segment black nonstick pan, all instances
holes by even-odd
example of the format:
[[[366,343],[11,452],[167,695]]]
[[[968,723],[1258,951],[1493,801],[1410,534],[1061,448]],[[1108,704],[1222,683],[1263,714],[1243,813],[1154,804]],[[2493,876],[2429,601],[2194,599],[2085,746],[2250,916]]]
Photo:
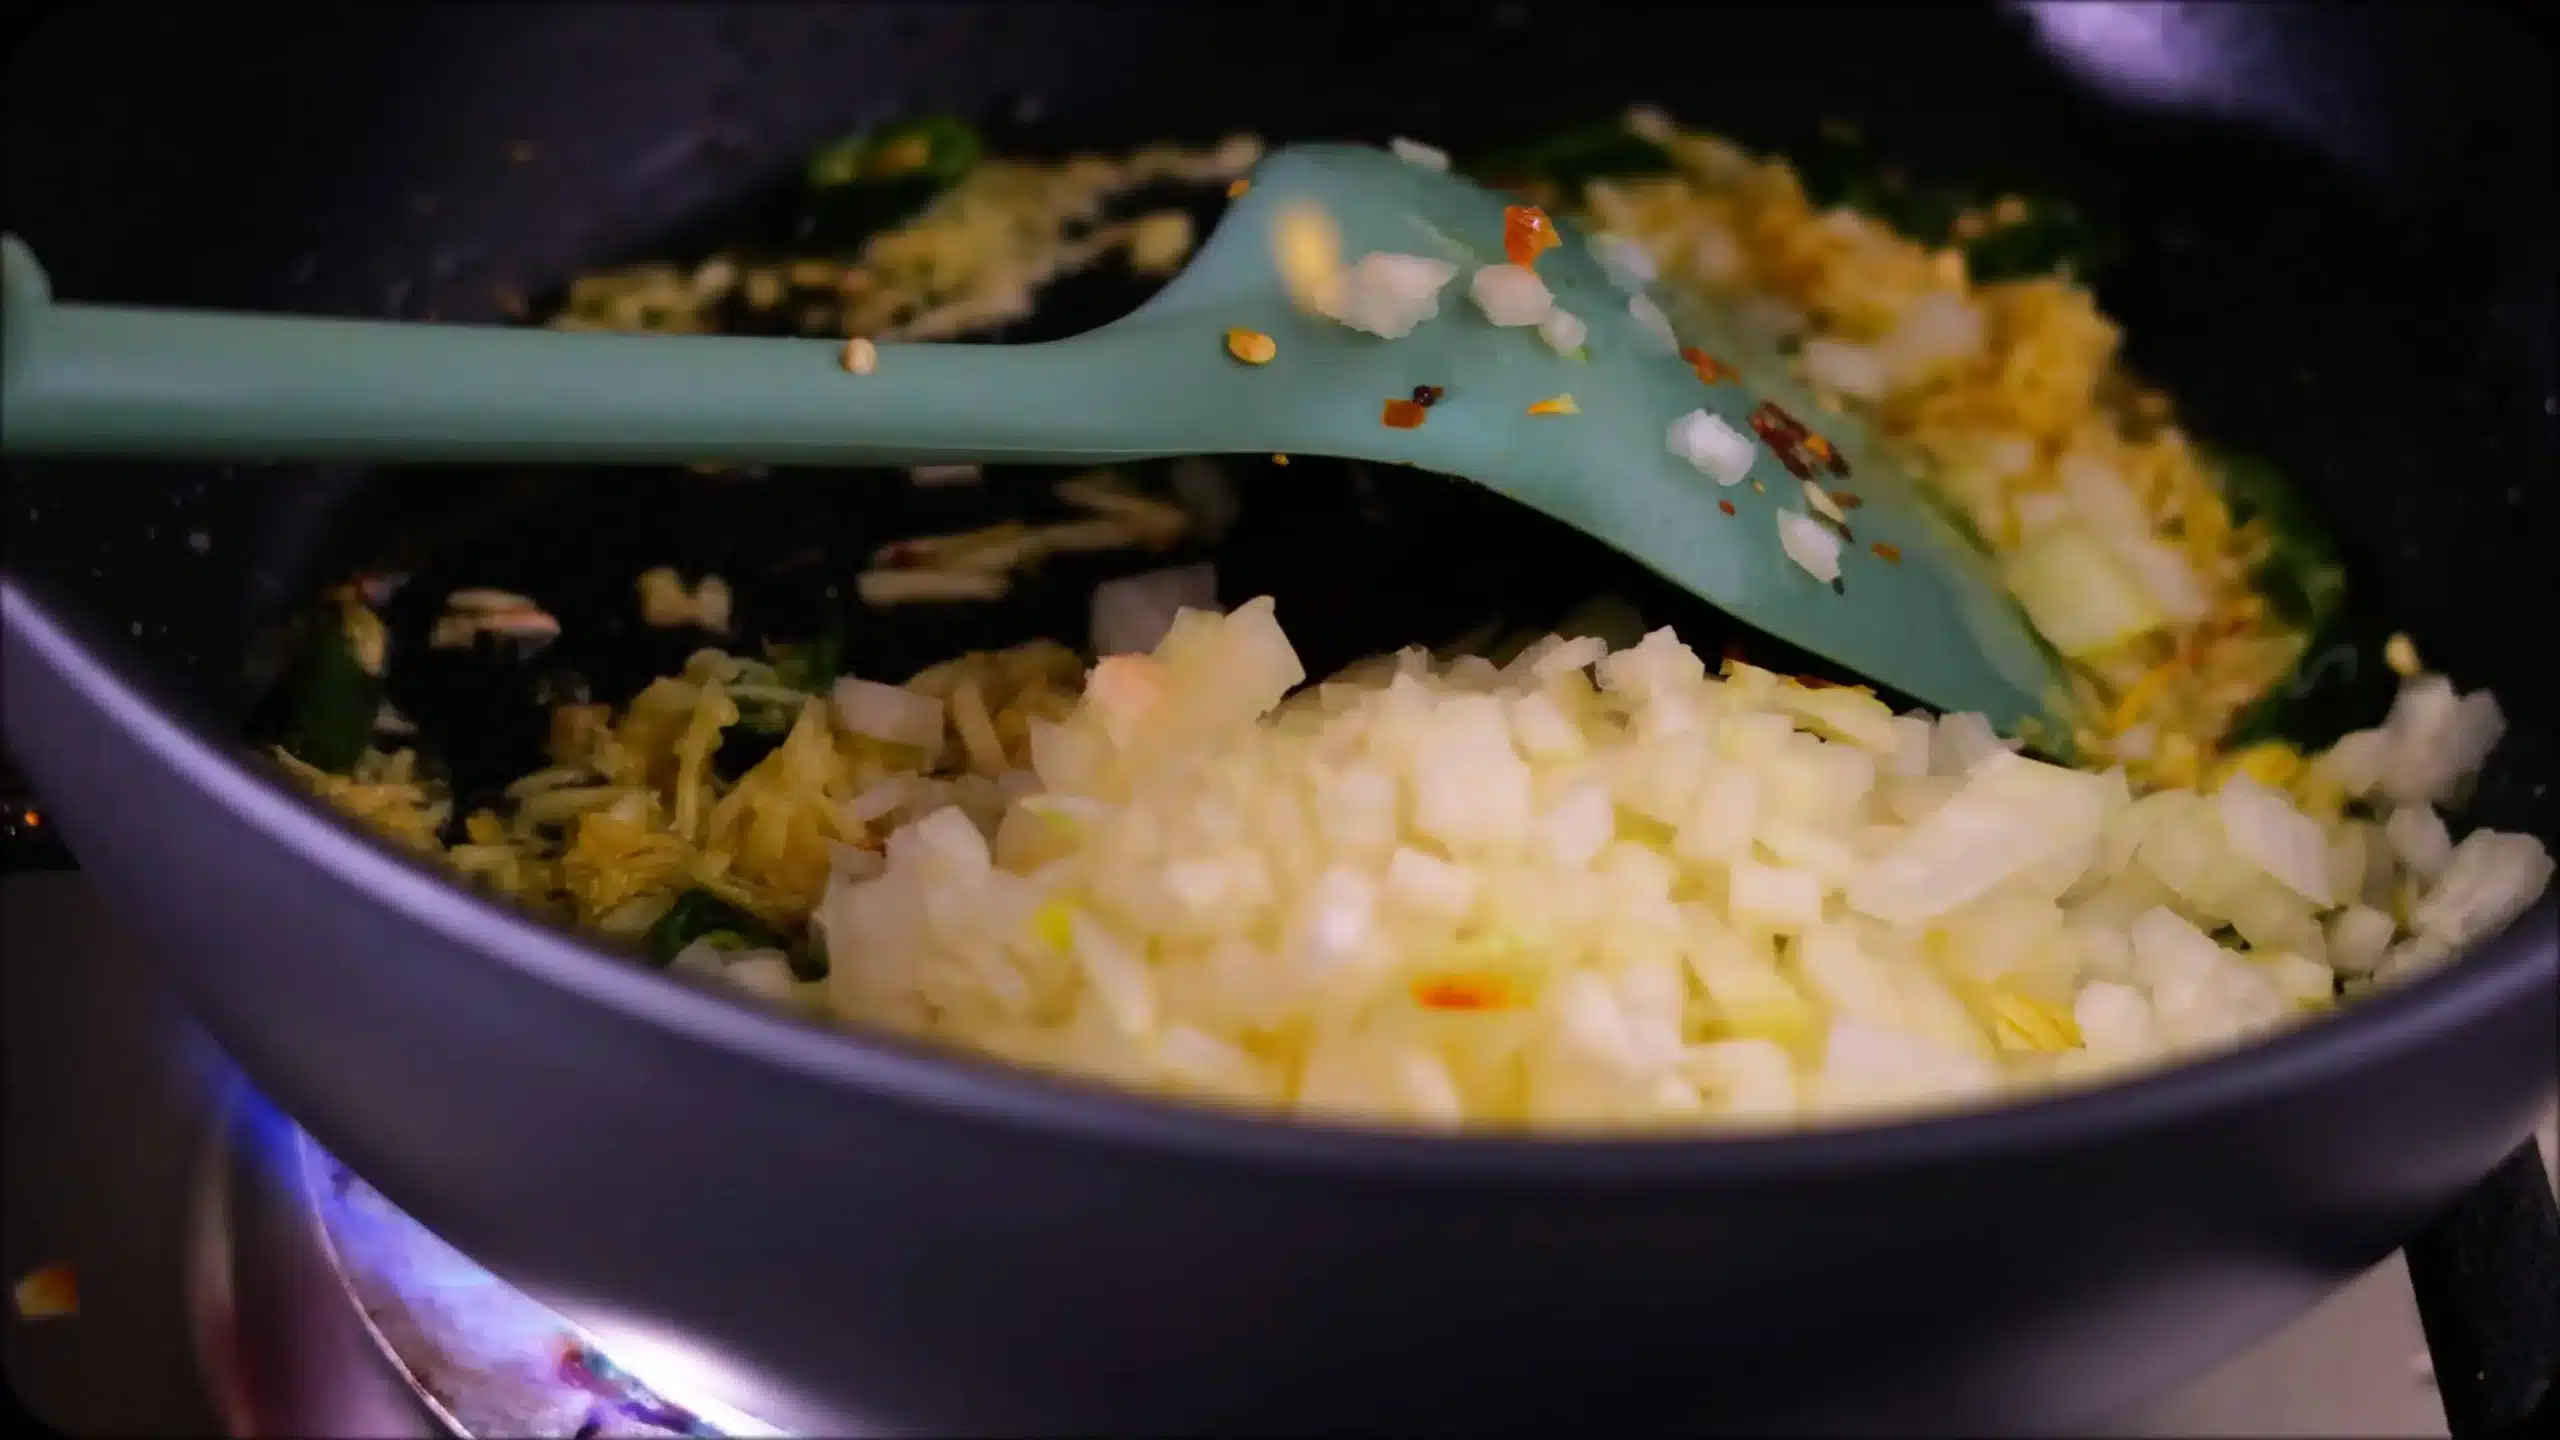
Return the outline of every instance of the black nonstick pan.
[[[2555,910],[2547,900],[2448,971],[2277,1042],[2096,1093],[1908,1124],[1744,1141],[1422,1140],[1254,1120],[1114,1095],[874,1038],[813,1031],[679,987],[452,886],[304,802],[243,746],[293,610],[356,567],[445,568],[593,615],[599,683],[665,662],[606,623],[649,563],[764,576],[741,595],[755,624],[795,624],[791,560],[940,522],[915,506],[1003,504],[1005,477],[961,499],[845,474],[440,473],[82,464],[12,469],[5,532],[7,741],[83,864],[157,944],[198,1011],[262,1086],[356,1171],[466,1252],[600,1328],[675,1331],[708,1343],[731,1403],[783,1426],[844,1434],[865,1416],[926,1433],[1623,1428],[2042,1432],[2094,1422],[2264,1335],[2414,1235],[2517,1148],[2554,1086]],[[11,56],[5,214],[70,298],[482,320],[593,265],[682,249],[760,225],[813,147],[859,125],[935,107],[972,117],[1001,147],[1055,151],[1227,134],[1487,144],[1648,101],[1770,149],[1801,147],[1833,116],[1889,137],[1914,168],[2035,177],[2120,217],[2131,251],[2102,287],[2139,368],[2176,392],[2201,433],[2245,437],[2296,475],[2343,535],[2355,581],[2449,673],[2498,690],[2512,728],[2473,817],[2555,840],[2559,689],[2536,631],[2556,594],[2549,51],[2500,11],[2090,5],[1741,12],[1584,6],[1021,5],[392,8],[295,17],[99,7],[58,16]],[[1442,643],[1492,615],[1541,626],[1594,588],[1618,589],[1711,648],[1718,622],[1486,497],[1422,477],[1293,469],[1257,476],[1219,569],[1228,597],[1274,591],[1314,670],[1402,642]],[[1083,575],[996,608],[869,617],[847,644],[881,671],[1045,629],[1080,632]],[[2547,1388],[2552,1341],[2529,1288],[2500,1344],[2501,1389],[2447,1394],[2467,1431],[2520,1422]],[[486,719],[484,772],[501,775],[531,713],[507,682],[461,670],[421,678],[411,704]],[[1128,297],[1065,296],[1036,323],[1069,329]]]

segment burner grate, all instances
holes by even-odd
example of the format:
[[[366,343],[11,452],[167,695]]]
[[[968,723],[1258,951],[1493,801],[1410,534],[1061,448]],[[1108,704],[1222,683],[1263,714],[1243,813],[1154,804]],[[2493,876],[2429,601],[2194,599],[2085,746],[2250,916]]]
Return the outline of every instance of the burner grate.
[[[383,1356],[405,1379],[434,1416],[459,1437],[692,1437],[773,1436],[782,1433],[704,1397],[687,1396],[681,1404],[613,1359],[577,1326],[477,1265],[399,1210],[298,1129],[290,1162],[327,1254]]]

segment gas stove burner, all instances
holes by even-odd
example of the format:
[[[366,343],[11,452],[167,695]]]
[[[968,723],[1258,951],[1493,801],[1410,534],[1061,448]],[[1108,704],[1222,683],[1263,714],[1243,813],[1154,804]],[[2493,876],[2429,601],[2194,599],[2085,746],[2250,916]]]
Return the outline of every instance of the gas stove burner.
[[[351,1308],[377,1359],[402,1381],[432,1429],[469,1440],[526,1437],[746,1437],[784,1434],[705,1395],[670,1396],[668,1383],[643,1381],[581,1327],[490,1273],[416,1222],[261,1099],[244,1094],[223,1148],[210,1167],[198,1245],[215,1263],[199,1265],[197,1309],[201,1356],[239,1435],[304,1427],[288,1396],[280,1401],[266,1381],[275,1364],[243,1351],[257,1322],[239,1293],[249,1267],[294,1270],[335,1279],[302,1287],[301,1305],[335,1299]]]

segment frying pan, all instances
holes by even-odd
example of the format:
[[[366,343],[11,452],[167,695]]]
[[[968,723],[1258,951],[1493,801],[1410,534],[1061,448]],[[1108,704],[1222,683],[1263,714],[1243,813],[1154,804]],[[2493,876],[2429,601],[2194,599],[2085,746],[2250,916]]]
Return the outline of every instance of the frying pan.
[[[128,909],[225,1046],[320,1141],[433,1230],[608,1335],[695,1339],[698,1379],[770,1422],[831,1434],[872,1423],[944,1433],[1618,1427],[1967,1432],[2069,1429],[2168,1386],[2277,1326],[2404,1241],[2520,1143],[2553,1083],[2556,943],[2550,899],[2447,971],[2276,1042],[2093,1093],[1904,1124],[1738,1141],[1429,1139],[1233,1117],[749,1013],[460,891],[298,798],[238,740],[277,664],[278,622],[318,584],[382,560],[465,569],[602,616],[648,563],[757,565],[927,524],[928,496],[860,475],[717,482],[622,474],[444,475],[94,464],[13,470],[5,555],[7,737],[87,870]],[[1762,146],[1791,148],[1832,114],[1863,122],[1919,170],[2049,177],[2117,209],[2136,254],[2104,287],[2140,371],[2168,383],[2200,433],[2246,438],[2297,476],[2343,532],[2354,574],[2443,669],[2498,690],[2513,726],[2472,818],[2555,839],[2552,668],[2519,626],[2555,611],[2549,54],[2496,11],[2248,7],[1736,12],[1573,7],[729,6],[450,8],[277,16],[101,7],[58,15],[11,57],[6,214],[73,298],[489,320],[500,288],[540,294],[582,267],[689,247],[758,222],[811,147],[855,126],[935,105],[983,120],[1002,149],[1098,148],[1225,133],[1485,144],[1648,100]],[[1376,645],[1444,639],[1492,607],[1530,616],[1610,569],[1521,520],[1410,474],[1277,488],[1262,476],[1221,584],[1274,589],[1314,668]],[[1070,595],[998,615],[873,616],[856,638],[859,667],[1069,623]],[[2521,1356],[2523,1409],[2548,1381],[2549,1348]]]

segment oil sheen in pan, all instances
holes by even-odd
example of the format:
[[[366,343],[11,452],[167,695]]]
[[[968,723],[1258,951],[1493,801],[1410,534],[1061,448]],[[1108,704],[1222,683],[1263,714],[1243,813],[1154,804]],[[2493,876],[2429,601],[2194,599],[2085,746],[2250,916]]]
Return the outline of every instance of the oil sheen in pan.
[[[606,1357],[590,1335],[479,1266],[408,1217],[306,1135],[296,1132],[298,1181],[323,1247],[375,1344],[427,1408],[453,1432],[466,1437],[766,1436],[783,1433],[702,1396],[673,1403]]]

